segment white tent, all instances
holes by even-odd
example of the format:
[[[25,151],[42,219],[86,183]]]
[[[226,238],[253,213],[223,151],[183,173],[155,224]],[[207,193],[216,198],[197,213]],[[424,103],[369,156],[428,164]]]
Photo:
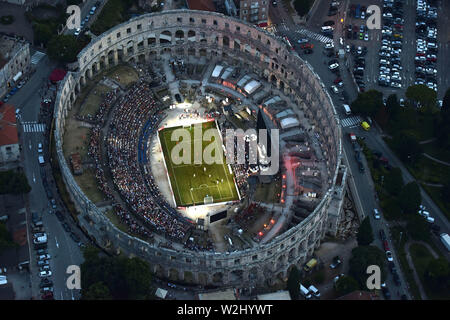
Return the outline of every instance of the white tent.
[[[155,292],[156,297],[163,299],[165,299],[166,296],[168,292],[167,290],[161,288],[157,288],[156,293]]]
[[[212,73],[212,77],[216,77],[215,78],[219,77],[220,74],[223,68],[224,67],[220,65],[216,65]]]
[[[22,76],[22,72],[20,70],[13,78],[14,82],[18,82],[16,81]]]
[[[250,95],[256,91],[261,85],[258,81],[254,80],[251,80],[244,88],[244,90]]]
[[[280,122],[282,130],[283,129],[285,129],[296,126],[299,126],[299,122],[296,118],[290,117],[289,118],[285,118]]]

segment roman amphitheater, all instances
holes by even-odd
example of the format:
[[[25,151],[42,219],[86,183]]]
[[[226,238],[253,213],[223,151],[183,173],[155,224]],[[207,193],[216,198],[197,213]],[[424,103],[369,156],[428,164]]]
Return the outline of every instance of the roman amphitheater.
[[[291,50],[282,39],[242,21],[211,12],[179,10],[141,15],[117,26],[95,38],[79,53],[77,61],[59,86],[54,111],[54,136],[58,161],[66,188],[78,212],[77,219],[80,226],[99,246],[112,253],[139,257],[149,261],[158,277],[194,284],[243,287],[269,285],[278,280],[285,280],[291,267],[295,265],[300,268],[311,258],[326,234],[335,236],[341,221],[346,192],[347,168],[342,162],[340,126],[336,111],[323,83],[308,63]],[[154,145],[154,133],[173,119],[182,123],[195,117],[216,119],[220,130],[235,127],[252,128],[261,116],[268,128],[279,129],[279,141],[280,155],[280,168],[276,175],[268,178],[254,174],[245,167],[234,167],[234,173],[243,198],[224,204],[220,209],[226,218],[214,220],[217,209],[199,208],[202,212],[211,211],[200,216],[193,216],[176,208],[169,196],[163,168],[157,158],[158,147]],[[109,86],[109,91],[103,95],[95,116],[78,117],[77,121],[89,128],[89,151],[81,157],[82,166],[95,170],[94,179],[104,198],[94,200],[79,181],[74,169],[72,155],[65,150],[74,132],[69,126],[75,108],[86,96],[86,89],[98,83]],[[107,72],[121,66],[133,68],[138,76],[134,83],[121,86],[119,76],[109,77]],[[276,196],[269,200],[267,194]]]

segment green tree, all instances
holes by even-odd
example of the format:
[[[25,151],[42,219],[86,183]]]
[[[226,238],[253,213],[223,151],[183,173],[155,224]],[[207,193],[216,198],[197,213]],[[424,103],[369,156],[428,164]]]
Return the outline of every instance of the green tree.
[[[373,241],[374,240],[372,228],[370,222],[369,217],[366,217],[359,226],[357,236],[357,241],[359,246],[363,246],[370,245]]]
[[[420,241],[425,241],[429,240],[430,236],[430,228],[428,223],[425,218],[422,217],[417,214],[418,215],[412,215],[409,220],[407,224],[407,230],[410,236],[413,240]]]
[[[380,268],[382,274],[382,278],[384,278],[384,272],[385,256],[383,252],[378,248],[374,246],[358,246],[352,250],[352,256],[349,262],[349,274],[356,279],[361,287],[365,287],[367,278],[368,276],[366,272],[368,266],[373,265],[378,265]]]
[[[444,184],[444,185],[441,190],[441,194],[443,199],[450,199],[450,178],[447,178],[447,180]]]
[[[421,196],[420,190],[417,182],[413,181],[404,186],[401,191],[398,198],[400,208],[401,208],[403,213],[412,214],[416,214],[422,201]]]
[[[54,33],[52,29],[52,25],[48,23],[36,23],[33,28],[34,32],[34,41],[36,45],[38,45],[43,44],[45,47],[52,37],[53,37]]]
[[[383,99],[382,93],[376,90],[370,90],[363,93],[359,93],[357,99],[351,103],[351,107],[354,112],[366,116],[375,116],[378,112],[380,108],[384,108]]]
[[[386,174],[384,179],[383,186],[385,190],[389,193],[389,195],[395,196],[399,195],[404,184],[403,178],[402,176],[401,169],[397,167],[396,167]]]
[[[431,260],[425,271],[424,277],[426,282],[436,291],[444,293],[448,293],[450,290],[450,264],[445,258],[441,257],[440,258]]]
[[[396,151],[401,160],[407,163],[411,163],[417,160],[420,155],[421,155],[422,151],[422,147],[417,140],[415,136],[405,130],[394,135],[392,142],[392,146]]]
[[[400,118],[401,110],[402,112],[402,107],[401,107],[397,97],[396,94],[391,94],[387,99],[386,103],[386,107],[390,116],[390,120],[392,121],[396,121]]]
[[[83,293],[83,300],[112,300],[112,297],[108,287],[103,282],[99,281],[89,286],[89,288],[84,292]]]
[[[298,300],[299,298],[300,279],[300,275],[298,270],[296,266],[295,266],[291,269],[287,282],[287,288],[289,292],[292,299],[294,300]]]
[[[0,253],[1,253],[5,250],[6,250],[15,246],[15,244],[12,239],[11,235],[7,229],[6,224],[2,222],[0,222]]]
[[[435,131],[438,143],[441,148],[450,149],[450,87],[446,92],[443,101],[442,107],[440,111],[440,115],[438,123],[435,127]]]
[[[0,194],[24,194],[30,192],[31,188],[25,175],[23,172],[12,170],[0,172]]]
[[[357,281],[352,277],[348,275],[343,275],[345,276],[341,276],[335,284],[336,294],[337,292],[338,296],[343,296],[356,290],[357,290],[361,289]]]
[[[302,17],[308,13],[313,2],[313,0],[295,0],[294,3],[294,7],[298,14],[298,15]]]
[[[77,40],[75,36],[71,35],[59,35],[52,38],[49,42],[47,46],[49,57],[60,62],[68,63],[76,61],[77,54],[81,49]]]
[[[436,91],[427,87],[426,85],[414,85],[407,88],[405,95],[409,100],[420,104],[421,108],[430,109],[436,108],[436,98],[437,96]]]

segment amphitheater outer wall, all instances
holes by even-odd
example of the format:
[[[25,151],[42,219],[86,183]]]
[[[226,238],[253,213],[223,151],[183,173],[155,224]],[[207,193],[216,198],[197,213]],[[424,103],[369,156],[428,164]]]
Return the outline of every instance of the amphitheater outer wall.
[[[137,256],[150,262],[154,272],[163,277],[174,276],[179,279],[201,284],[230,285],[245,287],[261,284],[277,275],[285,279],[292,264],[299,267],[311,256],[325,235],[328,212],[335,188],[338,170],[341,165],[341,132],[335,108],[323,83],[310,65],[288,49],[283,41],[264,31],[238,20],[215,13],[199,11],[175,10],[139,16],[115,27],[96,38],[79,53],[75,71],[68,73],[59,85],[54,111],[55,123],[54,135],[58,162],[68,192],[78,212],[78,223],[101,248],[115,252],[122,252],[130,256]],[[296,226],[279,235],[267,244],[262,244],[250,249],[229,253],[182,251],[160,248],[119,230],[86,196],[75,181],[63,153],[63,140],[66,117],[86,81],[110,66],[129,61],[150,61],[167,52],[178,56],[193,55],[219,61],[224,60],[234,63],[244,63],[255,72],[270,81],[294,101],[320,134],[320,144],[327,160],[328,172],[328,190],[312,214]]]

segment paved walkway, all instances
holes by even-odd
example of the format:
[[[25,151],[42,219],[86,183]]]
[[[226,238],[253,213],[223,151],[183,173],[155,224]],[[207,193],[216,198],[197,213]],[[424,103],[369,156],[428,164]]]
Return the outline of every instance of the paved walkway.
[[[432,138],[427,140],[421,141],[418,143],[422,145],[423,144],[427,144],[432,142],[436,140],[436,138]]]
[[[442,161],[431,156],[426,153],[423,153],[423,155],[433,161],[450,167],[450,163]]]
[[[423,300],[428,300],[428,299],[422,284],[418,275],[411,257],[409,248],[411,244],[420,244],[426,247],[433,256],[434,258],[438,258],[439,257],[436,253],[427,243],[420,241],[408,241],[405,246],[406,256],[408,263],[410,267],[413,271],[413,274],[414,280],[418,286],[422,301]]]

